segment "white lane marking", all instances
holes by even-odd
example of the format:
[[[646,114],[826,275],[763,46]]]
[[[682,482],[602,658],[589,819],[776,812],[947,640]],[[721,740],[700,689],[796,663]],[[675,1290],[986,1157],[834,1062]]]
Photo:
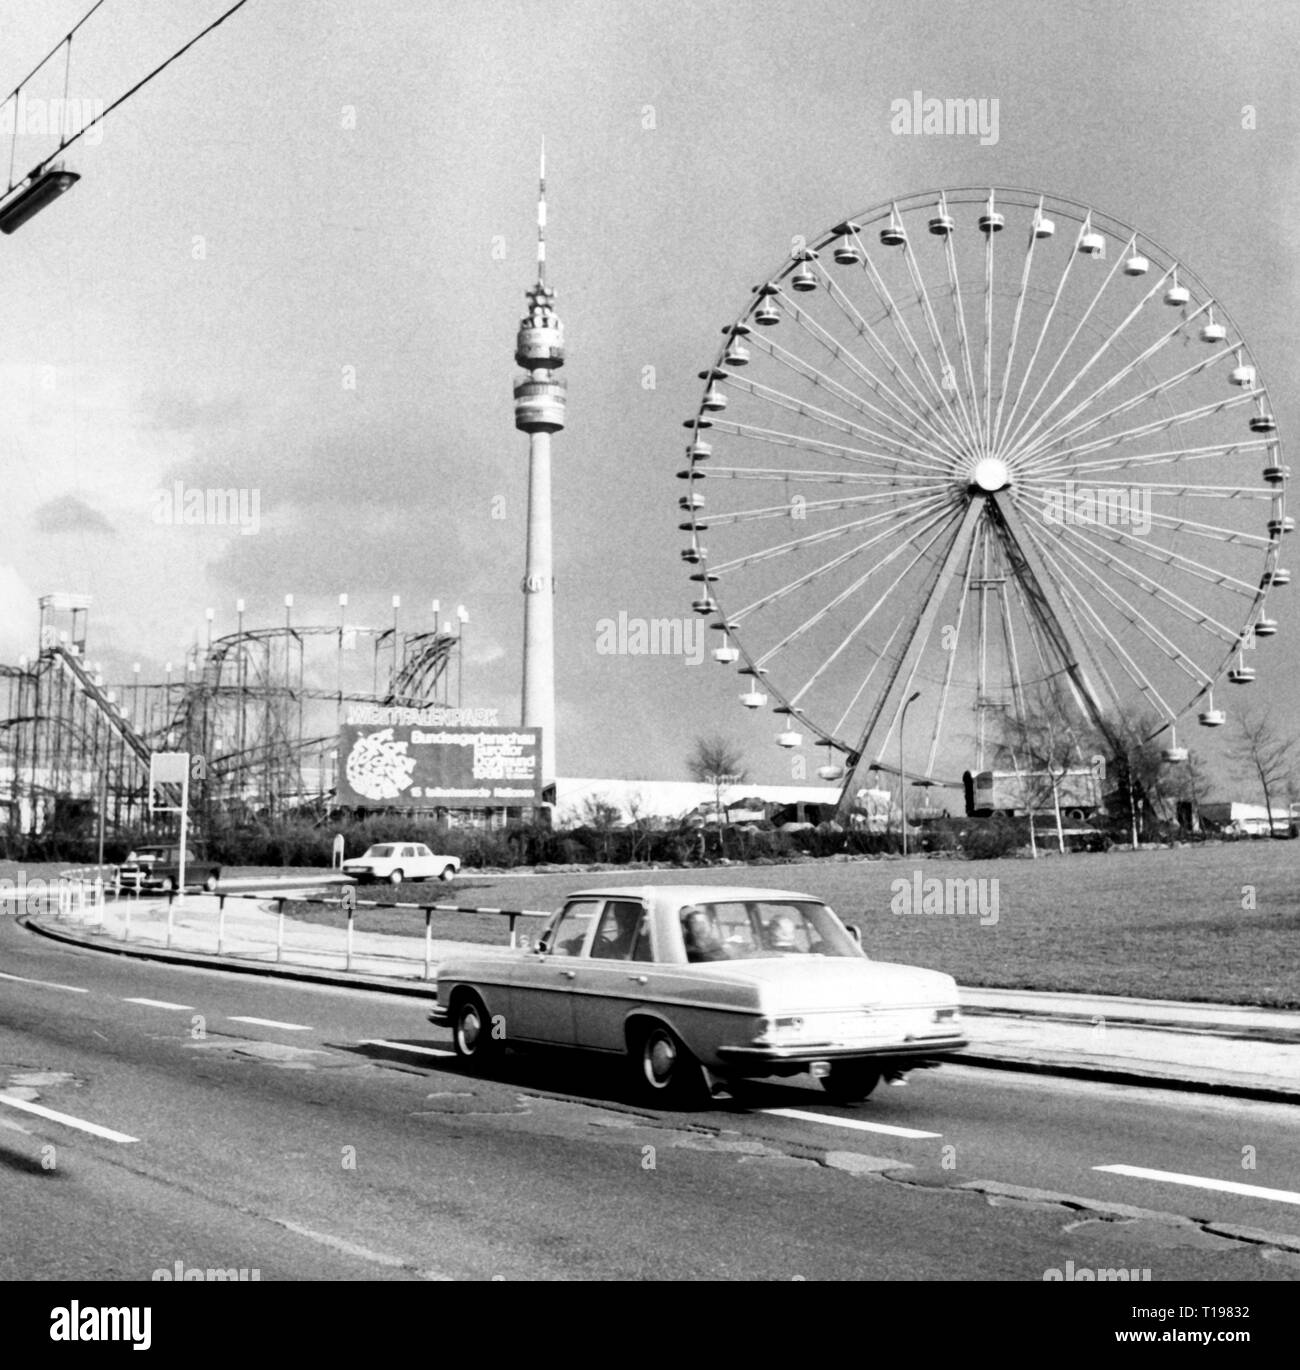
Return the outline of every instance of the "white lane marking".
[[[44,1107],[24,1100],[16,1099],[0,1093],[0,1103],[19,1109],[111,1141],[122,1143],[134,1143],[140,1139]]]
[[[231,1016],[227,1021],[246,1023],[246,1024],[278,1028],[289,1030],[309,1031],[313,1030],[311,1026],[263,1019],[255,1017]]]
[[[782,1117],[907,1138],[918,1139],[939,1138],[943,1134],[882,1124],[794,1109],[759,1109],[763,1114]]]
[[[74,992],[85,993],[90,992],[86,988],[66,985],[53,982],[47,982],[0,972],[0,979]]]
[[[1125,1165],[1094,1166],[1097,1171],[1162,1182],[1300,1205],[1300,1192],[1275,1189],[1232,1181]]]
[[[456,1054],[453,1050],[424,1047],[380,1039],[363,1039],[357,1045],[374,1045],[407,1052],[429,1055],[439,1057],[451,1057]]]
[[[351,1257],[392,1268],[414,1269],[414,1263],[395,1256],[373,1250],[333,1235],[316,1231],[284,1218],[272,1218],[271,1221],[296,1234]],[[433,1280],[442,1280],[451,1278],[432,1271],[417,1269],[416,1274],[423,1278]]]
[[[193,1011],[193,1006],[163,1001],[159,1001],[147,998],[126,998],[124,1002],[163,1009],[187,1011]]]

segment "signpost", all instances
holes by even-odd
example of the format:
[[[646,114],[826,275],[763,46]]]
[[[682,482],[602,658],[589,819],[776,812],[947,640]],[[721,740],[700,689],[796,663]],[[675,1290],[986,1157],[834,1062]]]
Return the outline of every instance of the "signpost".
[[[190,754],[186,752],[152,752],[150,758],[149,799],[151,811],[180,812],[179,859],[177,901],[183,903],[184,898],[187,852],[188,810],[190,766]],[[160,792],[163,786],[178,784],[181,788],[179,807],[161,802],[165,797]]]

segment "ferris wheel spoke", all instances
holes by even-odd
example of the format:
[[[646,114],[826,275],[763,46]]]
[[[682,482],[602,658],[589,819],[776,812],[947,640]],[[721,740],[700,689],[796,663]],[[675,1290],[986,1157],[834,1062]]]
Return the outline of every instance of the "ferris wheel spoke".
[[[1128,328],[1140,315],[1167,280],[1167,276],[1157,281],[1124,318],[1104,335],[1101,342],[1050,401],[1037,411],[1037,415],[1026,429],[1022,423],[1011,437],[1012,451],[1022,453],[1034,450],[1047,434],[1062,426],[1100,394],[1104,394],[1160,352],[1168,343],[1185,329],[1188,320],[1180,319],[1179,323],[1137,355],[1126,362],[1072,411],[1044,429],[1048,419],[1069,397],[1092,370],[1120,340]],[[1028,412],[1033,412],[1039,397],[1063,362],[1088,321],[1089,313],[1085,312],[1045,380]],[[1089,312],[1099,302],[1106,289],[1114,279],[1121,262],[1118,256],[1089,307]],[[1131,240],[1124,253],[1130,253],[1135,245]],[[1197,314],[1210,306],[1204,304]]]
[[[929,413],[932,403],[915,383],[872,326],[853,305],[837,281],[818,262],[816,269],[822,280],[826,296],[836,307],[857,336],[863,337],[893,376],[901,382],[913,398],[914,404],[898,394],[846,345],[838,339],[805,309],[794,303],[788,311],[790,318],[803,333],[831,354],[832,359],[843,361],[853,374],[866,381],[899,415],[893,422],[910,435],[923,429],[937,445],[955,457],[962,455],[955,435],[931,419]],[[789,351],[760,335],[754,335],[754,344],[774,356]]]
[[[715,527],[767,521],[778,518],[787,519],[791,517],[791,505],[787,502],[778,505],[711,515],[698,521],[696,526],[702,530]],[[888,502],[897,504],[898,492],[890,492],[845,497],[840,499],[805,502],[800,507],[800,518]],[[922,497],[938,502],[951,503],[950,496],[945,492],[932,494],[926,491]]]
[[[1055,474],[1116,471],[1233,456],[1250,452],[1266,451],[1275,444],[1269,439],[1253,439],[1233,443],[1208,445],[1189,448],[1174,448],[1122,457],[1106,457],[1091,461],[1075,462],[1064,461],[1056,465],[1036,465],[1031,474],[1035,480],[1045,479]]]
[[[1013,316],[1009,343],[999,391],[997,408],[990,435],[990,450],[994,452],[1000,451],[1005,404],[1018,345],[1023,315],[1034,258],[1034,250],[1039,240],[1037,234],[1031,229],[1023,263]],[[1038,215],[1042,213],[1042,204],[1040,200]]]
[[[1082,631],[1081,619],[1088,624],[1093,634],[1099,639],[1144,696],[1153,702],[1162,716],[1172,718],[1176,715],[1157,688],[1112,631],[1101,615],[1088,600],[1079,595],[1065,599],[1072,622]],[[1038,551],[1062,585],[1070,583],[1048,549],[1040,545]],[[1096,661],[1095,654],[1090,654],[1090,660]],[[1085,632],[1084,641],[1089,640]],[[1037,541],[1036,534],[1030,534]]]
[[[882,541],[897,538],[897,532],[892,528],[840,554],[769,592],[729,616],[729,622],[739,625],[758,612],[787,598],[790,594],[811,584],[815,581],[849,563]],[[875,572],[887,566],[907,549],[909,543],[905,541],[885,557],[877,561],[843,593],[851,594],[867,583]],[[952,516],[945,511],[935,514],[932,509],[904,521],[908,524],[923,522],[921,533]]]
[[[1180,573],[1219,587],[1236,595],[1254,600],[1260,595],[1258,585],[1219,571],[1182,553],[1153,544],[1146,540],[1133,540],[1132,547],[1142,555]],[[1117,538],[1116,531],[1104,525],[1100,525],[1089,530],[1100,536]]]
[[[1071,549],[1073,554],[1086,557],[1114,570],[1117,575],[1170,606],[1176,614],[1200,628],[1205,628],[1226,642],[1240,640],[1240,631],[1230,628],[1213,615],[1201,609],[1179,595],[1164,582],[1155,579],[1139,570],[1113,550],[1092,540],[1079,527],[1070,527],[1061,539],[1062,545]]]
[[[991,226],[985,235],[985,278],[984,301],[985,327],[983,355],[984,426],[985,450],[986,455],[993,450],[992,401],[993,298],[994,294],[994,243],[998,233]],[[987,210],[992,225],[994,213],[994,193],[990,191]]]
[[[1131,440],[1219,414],[1254,400],[1259,392],[1250,392],[1240,396],[1227,398],[1174,414],[1128,430],[1076,446],[1056,449],[1052,453],[1053,459],[1073,458],[1090,452],[1103,450]]]
[[[957,430],[963,435],[968,452],[974,454],[980,451],[979,439],[967,408],[956,370],[951,363],[941,329],[911,242],[903,244],[904,259],[920,305],[930,340],[940,366],[940,393],[942,402],[951,410],[955,401],[956,407],[953,416]]]
[[[897,478],[886,473],[805,470],[801,468],[750,468],[711,466],[707,473],[707,480],[724,480],[774,482],[796,481],[817,484],[875,485],[887,487],[894,495],[905,496],[941,487],[947,490],[951,485],[950,478],[912,473],[906,478],[922,483],[914,487],[900,489]]]
[[[943,681],[925,769],[926,777],[932,777],[954,676],[966,607],[970,591],[976,546],[976,539],[972,538],[966,553],[952,642],[948,651]]]
[[[1076,428],[1061,434],[1060,429],[1084,412],[1092,403],[1145,365],[1159,348],[1154,345],[1145,355],[1135,358],[1055,424],[1043,432],[1030,444],[1020,447],[1018,457],[1024,464],[1031,465],[1036,457],[1057,442],[1068,443],[1103,424],[1162,395],[1166,395],[1182,384],[1202,374],[1232,354],[1230,350],[1213,354],[1172,376],[1157,383],[1086,420]],[[1176,336],[1178,330],[1167,337]]]
[[[863,255],[864,266],[879,299],[884,306],[894,328],[907,349],[912,362],[930,389],[932,400],[937,400],[949,422],[953,419],[948,404],[948,397],[939,379],[935,377],[900,308],[883,278],[870,252],[866,249],[859,236],[854,234]],[[910,258],[910,249],[905,246],[904,253],[908,263],[909,275],[915,288],[916,278]],[[961,447],[961,425],[955,423],[950,431]]]
[[[1054,547],[1084,576],[1094,585],[1098,593],[1129,625],[1135,629],[1191,679],[1199,684],[1212,683],[1212,677],[1188,658],[1184,652],[1165,634],[1153,625],[1144,614],[1070,547],[1058,541]],[[1059,566],[1053,553],[1048,558]]]
[[[1037,411],[1039,416],[1030,426],[1030,433],[1041,420],[1044,414],[1049,413],[1061,399],[1060,393],[1044,410],[1038,410],[1039,402],[1088,322],[1120,266],[1123,254],[1118,254],[1109,272],[1101,282],[1065,344],[1059,350],[1056,358],[1022,416],[1008,436],[1004,450],[1014,451],[1023,438],[1023,427]],[[1095,355],[1078,374],[1086,373],[1095,359]],[[1084,229],[1081,229],[1076,251],[1082,245]],[[1111,337],[1103,343],[1103,350],[1110,345]]]
[[[1071,253],[1066,256],[1065,266],[1057,281],[1050,305],[1044,313],[1036,340],[1018,386],[1014,400],[1006,415],[1004,428],[1000,431],[996,451],[999,455],[1005,451],[1022,421],[1017,418],[1026,388],[1037,364],[1057,310],[1071,274],[1076,254]],[[1028,275],[1028,262],[1025,273],[1026,282]],[[1010,357],[1008,363],[1008,375],[1010,368]]]
[[[870,710],[858,744],[853,750],[857,758],[845,781],[844,795],[848,794],[864,761],[888,702],[900,677],[905,675],[910,685],[928,642],[941,607],[949,592],[958,565],[965,557],[984,511],[983,501],[971,499],[967,504],[955,533],[949,541],[918,613],[910,620],[902,652],[891,659],[887,677]],[[893,728],[891,723],[875,759],[879,761]]]
[[[871,516],[742,556],[712,565],[713,573],[720,576],[742,569],[750,569],[765,562],[819,545],[867,528],[884,524],[891,535],[898,529],[906,527],[931,513],[939,501],[929,501],[902,519],[898,510],[891,508]]]
[[[715,431],[749,440],[843,459],[847,462],[865,466],[893,465],[914,467],[917,474],[928,473],[927,464],[893,454],[869,451],[819,439],[812,439],[778,430],[763,429],[756,426],[714,419],[713,424]]]
[[[901,431],[903,436],[893,431],[873,433],[873,437],[911,453],[937,469],[942,470],[946,467],[931,451],[907,440],[914,432],[913,424],[899,420],[832,379],[819,369],[801,360],[785,349],[759,338],[754,345],[772,357],[774,361],[838,398],[854,410]],[[727,378],[734,382],[740,382],[740,388],[754,390],[755,384],[730,372]]]
[[[916,407],[915,411],[900,401],[900,406],[929,432],[939,445],[955,457],[961,456],[964,450],[961,432],[952,422],[939,381],[934,377],[889,290],[864,247],[864,272],[873,286],[913,367],[930,393],[926,393],[907,372],[872,325],[838,282],[819,266],[829,300],[836,305],[845,320],[858,336],[865,337],[871,347],[912,396]]]
[[[880,434],[869,428],[760,382],[728,376],[736,388],[751,394],[756,398],[801,416],[818,425],[848,434],[853,437],[871,441],[881,440],[887,444],[892,441],[887,434]],[[936,467],[940,465],[932,456],[927,463],[885,454],[877,459],[905,461],[912,465]]]
[[[973,368],[973,356],[966,325],[964,308],[962,300],[954,246],[951,233],[944,236],[944,252],[949,284],[949,290],[957,326],[960,353],[964,369],[970,403],[970,420],[976,441],[976,451],[982,455],[987,455],[987,437],[981,424],[981,409]]]
[[[933,519],[918,532],[930,535],[929,540],[917,549],[911,541],[901,544],[826,604],[810,619],[799,625],[794,631],[755,660],[755,666],[763,667],[833,611],[858,593],[877,571],[893,565],[909,548],[915,553],[829,655],[826,663],[789,700],[792,705],[797,703],[829,664],[838,658],[852,641],[867,627],[897,589],[908,580],[917,566],[921,564],[944,535],[945,525],[954,526],[958,520],[950,513]]]
[[[903,627],[901,619],[888,637],[883,647],[864,674],[860,683],[837,721],[834,731],[837,737],[844,733],[849,719],[856,711],[865,692],[876,672],[890,656],[894,641]],[[845,750],[852,750],[847,744],[842,744]]]

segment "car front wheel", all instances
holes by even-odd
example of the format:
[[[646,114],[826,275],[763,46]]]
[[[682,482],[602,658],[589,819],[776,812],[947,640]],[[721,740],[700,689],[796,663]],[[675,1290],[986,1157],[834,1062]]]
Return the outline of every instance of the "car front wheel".
[[[203,884],[204,890],[208,892],[215,892],[218,884],[218,876],[215,872],[208,875]]]
[[[841,1061],[832,1065],[829,1073],[821,1078],[821,1086],[838,1103],[855,1103],[864,1100],[873,1092],[881,1077],[879,1069],[867,1063],[856,1061]]]
[[[629,1057],[633,1085],[643,1100],[663,1106],[672,1105],[685,1106],[705,1097],[704,1077],[699,1064],[672,1030],[661,1024],[652,1024],[635,1033],[631,1041]]]
[[[457,1056],[468,1062],[482,1063],[498,1055],[502,1048],[502,1041],[493,1035],[492,1022],[483,1001],[477,994],[469,994],[459,999],[453,1014],[453,1044]]]
[[[447,865],[441,872],[439,877],[442,882],[449,882],[453,880],[457,872],[455,867],[451,865]]]
[[[394,886],[398,886],[403,883],[404,878],[404,873],[400,868],[392,871],[388,878],[389,883]]]

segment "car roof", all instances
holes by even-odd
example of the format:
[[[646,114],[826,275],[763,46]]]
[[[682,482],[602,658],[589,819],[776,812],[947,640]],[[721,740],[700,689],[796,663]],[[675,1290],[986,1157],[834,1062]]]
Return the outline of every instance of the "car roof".
[[[684,883],[591,888],[574,891],[565,899],[584,897],[631,897],[641,899],[648,903],[704,903],[724,901],[759,900],[793,900],[823,903],[816,896],[805,893],[759,887],[688,884]]]

